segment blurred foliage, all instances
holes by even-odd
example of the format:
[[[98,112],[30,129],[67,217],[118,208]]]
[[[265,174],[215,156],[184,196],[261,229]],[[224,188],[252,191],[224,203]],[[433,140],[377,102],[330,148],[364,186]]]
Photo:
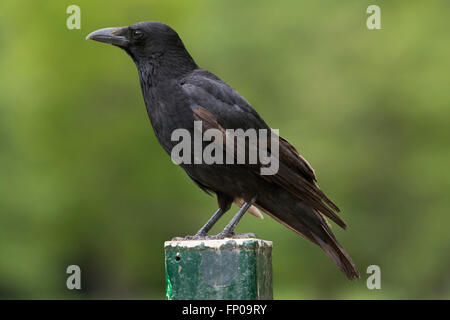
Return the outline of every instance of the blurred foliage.
[[[291,141],[316,169],[320,185],[343,210],[343,218],[350,224],[347,232],[334,227],[335,234],[360,268],[362,280],[350,284],[320,249],[268,218],[261,221],[246,215],[237,231],[254,231],[260,238],[274,240],[273,262],[275,299],[355,298],[366,299],[450,298],[450,169],[450,40],[449,1],[248,1],[226,0],[168,1],[23,1],[1,0],[0,9],[0,298],[164,298],[163,242],[171,237],[194,233],[216,209],[216,199],[206,196],[172,163],[157,142],[148,121],[134,64],[120,49],[83,39],[89,32],[102,27],[127,25],[146,20],[161,20],[176,29],[199,65],[212,71],[243,94],[274,129]],[[81,266],[83,290],[76,292],[66,290],[66,267],[72,263]],[[370,3],[381,6],[382,30],[370,31],[366,28],[366,8]],[[382,267],[382,290],[366,289],[366,267],[374,263]],[[82,30],[66,29],[66,6],[75,3],[81,7]],[[218,232],[232,216],[230,212],[213,231]]]

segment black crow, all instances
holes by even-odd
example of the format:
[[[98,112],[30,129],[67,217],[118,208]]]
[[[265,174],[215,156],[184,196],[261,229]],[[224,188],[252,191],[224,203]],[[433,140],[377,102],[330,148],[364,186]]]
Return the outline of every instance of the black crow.
[[[176,129],[183,129],[194,137],[195,121],[201,121],[203,129],[216,129],[226,137],[228,129],[239,129],[272,130],[252,107],[239,93],[212,73],[199,67],[186,49],[178,34],[167,25],[159,22],[141,22],[128,27],[106,28],[95,31],[88,35],[87,39],[108,43],[123,49],[131,56],[137,67],[146,108],[157,139],[167,153],[171,154],[178,141],[173,139],[172,134]],[[260,173],[264,165],[261,160],[256,163],[196,163],[192,155],[188,155],[193,161],[180,164],[190,178],[207,193],[214,192],[217,196],[219,209],[195,236],[186,239],[224,238],[236,236],[233,231],[243,214],[247,211],[260,216],[259,209],[300,235],[321,247],[345,275],[350,279],[357,279],[360,275],[355,265],[333,235],[325,217],[326,216],[345,229],[347,224],[335,213],[340,210],[318,187],[314,171],[308,163],[286,139],[276,136],[278,143],[278,171],[274,174],[264,175]],[[216,236],[207,236],[208,232],[214,224],[231,206],[233,202],[237,203],[240,209],[223,231]],[[245,151],[255,147],[249,140],[245,140]],[[266,142],[268,151],[272,153],[271,147],[273,141],[270,137]],[[256,148],[261,148],[261,141],[259,136]],[[233,151],[241,152],[235,145]]]

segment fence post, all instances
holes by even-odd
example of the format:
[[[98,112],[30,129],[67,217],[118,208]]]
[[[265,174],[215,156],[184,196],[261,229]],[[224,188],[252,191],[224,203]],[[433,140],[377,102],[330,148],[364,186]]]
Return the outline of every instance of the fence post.
[[[166,298],[170,300],[175,299],[182,299],[189,300],[196,299],[219,300],[248,300],[273,299],[272,284],[272,242],[254,238],[238,239],[227,238],[219,240],[200,240],[166,241],[164,245],[165,249],[166,284]]]

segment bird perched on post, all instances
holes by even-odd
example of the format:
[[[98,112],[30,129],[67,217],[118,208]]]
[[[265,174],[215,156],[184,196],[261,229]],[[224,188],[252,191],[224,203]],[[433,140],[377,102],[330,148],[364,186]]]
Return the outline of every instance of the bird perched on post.
[[[238,92],[209,71],[199,68],[174,30],[165,24],[158,22],[143,22],[126,27],[100,29],[89,34],[86,38],[115,45],[124,50],[131,56],[137,67],[146,108],[157,139],[167,153],[171,154],[177,144],[172,135],[177,129],[182,129],[195,136],[195,122],[201,121],[203,129],[216,129],[226,137],[228,129],[257,130],[272,130],[252,107]],[[278,147],[278,169],[276,173],[268,175],[261,175],[262,163],[215,163],[209,164],[193,161],[180,164],[190,178],[207,193],[216,193],[218,201],[218,209],[207,223],[193,236],[185,239],[197,239],[220,238],[235,236],[234,230],[242,216],[247,211],[258,216],[261,210],[288,228],[321,247],[345,275],[350,279],[357,279],[360,275],[354,263],[338,242],[328,226],[325,216],[345,229],[347,224],[335,213],[340,210],[318,187],[314,171],[308,163],[286,139],[276,136]],[[219,235],[209,236],[208,232],[215,223],[231,206],[234,201],[241,208]],[[261,148],[260,139],[256,144],[246,143],[245,150]]]

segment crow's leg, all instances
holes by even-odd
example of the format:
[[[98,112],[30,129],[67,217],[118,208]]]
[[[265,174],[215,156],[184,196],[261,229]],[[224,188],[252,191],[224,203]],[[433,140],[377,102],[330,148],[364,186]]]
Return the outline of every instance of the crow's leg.
[[[213,215],[199,231],[198,231],[194,237],[202,237],[206,236],[209,231],[213,226],[220,218],[225,212],[222,208],[219,208]]]
[[[234,234],[234,230],[242,217],[249,208],[254,203],[255,199],[250,200],[252,201],[246,202],[245,202],[230,222],[224,229],[224,230],[215,236],[213,236],[217,239],[221,239],[227,237],[244,237],[254,236],[254,234],[250,234],[236,235]]]
[[[183,238],[181,237],[176,237],[172,239],[173,241],[186,240],[203,240],[212,239],[216,237],[214,236],[207,236],[209,231],[220,218],[227,210],[227,208],[219,208],[213,215],[199,231],[193,236],[189,235]]]

